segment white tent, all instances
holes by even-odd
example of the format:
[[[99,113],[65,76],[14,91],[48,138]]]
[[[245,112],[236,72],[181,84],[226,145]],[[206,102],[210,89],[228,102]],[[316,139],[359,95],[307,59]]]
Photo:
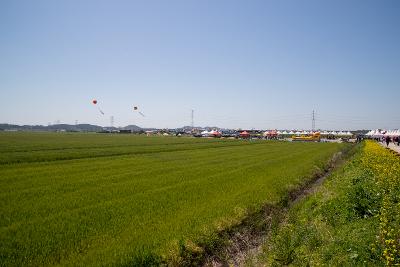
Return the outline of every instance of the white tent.
[[[210,131],[209,133],[206,129],[205,131],[201,132],[201,135],[205,137],[209,137],[210,135]]]
[[[366,136],[372,136],[374,132],[375,131],[371,130],[367,133],[366,132]]]
[[[210,132],[204,131],[200,134],[205,137],[210,137],[221,136],[221,133],[219,131],[215,130],[211,130]]]
[[[390,131],[386,131],[382,134],[386,137],[387,136],[391,137],[392,135],[392,131],[388,130]]]
[[[398,130],[389,130],[387,131],[382,135],[387,136],[391,137],[400,136],[400,130],[396,129]]]
[[[374,131],[372,135],[372,137],[376,138],[380,138],[384,136],[384,134],[378,129]]]

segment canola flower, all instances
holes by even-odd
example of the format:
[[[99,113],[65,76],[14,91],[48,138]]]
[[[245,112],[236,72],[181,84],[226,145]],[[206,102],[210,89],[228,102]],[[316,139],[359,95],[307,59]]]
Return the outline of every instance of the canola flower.
[[[384,148],[377,143],[372,141],[367,141],[364,150],[364,154],[362,158],[362,163],[364,168],[372,173],[375,178],[375,182],[378,189],[378,193],[382,195],[382,201],[379,213],[379,233],[377,238],[376,245],[381,249],[382,253],[381,257],[387,266],[400,266],[400,160],[394,153]]]

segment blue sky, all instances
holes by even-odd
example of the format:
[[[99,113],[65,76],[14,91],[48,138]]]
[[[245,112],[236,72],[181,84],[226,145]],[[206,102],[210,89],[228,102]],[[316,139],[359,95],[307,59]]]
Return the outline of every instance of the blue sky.
[[[107,126],[114,115],[114,126],[134,124],[144,127],[177,127],[190,124],[191,109],[195,110],[195,125],[246,128],[310,129],[311,125],[311,111],[316,110],[316,128],[337,129],[400,128],[400,1],[394,1],[214,1],[94,1],[10,1],[0,1],[0,122],[21,124],[74,123],[89,123]],[[90,103],[96,98],[104,116]],[[143,118],[132,110],[135,105],[147,116]]]

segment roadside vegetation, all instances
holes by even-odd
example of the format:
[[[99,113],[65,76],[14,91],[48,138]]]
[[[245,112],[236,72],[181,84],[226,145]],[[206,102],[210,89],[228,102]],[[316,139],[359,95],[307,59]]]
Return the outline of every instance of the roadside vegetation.
[[[161,263],[176,265],[199,265],[206,253],[221,245],[219,234],[238,225],[252,213],[258,211],[267,204],[277,204],[287,197],[288,193],[322,173],[329,159],[347,146],[343,144],[299,143],[260,141],[246,141],[182,138],[80,134],[0,133],[1,162],[0,167],[0,262],[6,266],[41,266],[45,265],[92,266],[130,266],[157,265]]]
[[[293,205],[284,221],[275,228],[265,246],[261,256],[248,262],[250,266],[255,263],[270,266],[385,266],[396,266],[400,264],[400,158],[393,152],[384,148],[372,141],[367,141],[365,144],[358,146],[354,158],[333,173],[316,192]]]

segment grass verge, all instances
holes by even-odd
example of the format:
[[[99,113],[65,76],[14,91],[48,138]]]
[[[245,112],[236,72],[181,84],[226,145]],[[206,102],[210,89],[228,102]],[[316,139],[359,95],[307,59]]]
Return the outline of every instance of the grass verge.
[[[326,266],[392,266],[400,264],[399,244],[400,240],[400,206],[399,202],[400,188],[400,162],[395,155],[372,142],[368,142],[358,147],[353,159],[334,172],[316,192],[298,202],[290,210],[285,221],[273,230],[271,237],[265,245],[263,253],[256,259],[249,260],[249,265],[260,264],[270,266]]]

